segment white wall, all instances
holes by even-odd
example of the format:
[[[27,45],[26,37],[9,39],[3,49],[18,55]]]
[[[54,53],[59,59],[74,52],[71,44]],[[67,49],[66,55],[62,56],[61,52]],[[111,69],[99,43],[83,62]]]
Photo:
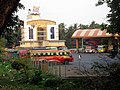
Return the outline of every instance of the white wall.
[[[24,34],[23,32],[23,37],[25,37],[21,40],[28,41],[37,40],[36,35],[36,33],[37,31],[35,26],[34,28],[30,25],[25,25],[24,29],[23,30]],[[29,27],[33,29],[33,39],[29,39]]]

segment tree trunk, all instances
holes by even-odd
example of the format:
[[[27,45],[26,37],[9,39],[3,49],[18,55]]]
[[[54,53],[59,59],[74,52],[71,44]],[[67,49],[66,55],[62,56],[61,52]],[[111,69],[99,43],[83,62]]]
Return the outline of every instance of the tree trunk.
[[[14,13],[14,11],[17,7],[20,0],[0,0],[0,36],[2,32],[2,31],[6,26],[8,22],[8,20],[10,17],[12,13],[13,11]]]

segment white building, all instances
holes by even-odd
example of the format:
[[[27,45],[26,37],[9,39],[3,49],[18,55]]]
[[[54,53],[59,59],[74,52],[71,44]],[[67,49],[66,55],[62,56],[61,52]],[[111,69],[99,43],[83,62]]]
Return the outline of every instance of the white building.
[[[21,36],[22,38],[20,42],[20,47],[28,48],[41,47],[50,47],[65,46],[65,40],[59,40],[59,36],[58,25],[57,26],[55,21],[42,19],[40,17],[39,11],[39,7],[33,7],[33,12],[30,11],[30,9],[27,16],[27,20],[24,21],[24,26],[22,30],[21,31]]]

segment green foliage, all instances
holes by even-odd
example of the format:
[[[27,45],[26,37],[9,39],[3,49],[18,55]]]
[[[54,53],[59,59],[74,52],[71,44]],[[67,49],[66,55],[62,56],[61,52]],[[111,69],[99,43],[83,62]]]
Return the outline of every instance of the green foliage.
[[[92,21],[88,28],[93,29],[101,29],[101,25],[105,23],[99,24],[94,21]]]
[[[77,90],[77,88],[74,82],[72,81],[64,81],[64,82],[60,84],[58,90]]]
[[[97,29],[95,28],[100,29],[104,29],[106,25],[107,24],[101,23],[103,24],[99,24],[94,21],[93,21],[89,24],[91,25],[85,25],[81,24],[77,25],[79,24],[74,24],[70,26],[67,28],[66,29],[66,25],[64,23],[60,23],[59,26],[59,32],[60,36],[59,34],[60,38],[59,36],[60,40],[66,40],[66,43],[65,43],[68,48],[75,48],[76,45],[74,44],[76,44],[75,39],[71,38],[74,32],[79,29]],[[81,42],[78,43],[81,44]]]
[[[59,87],[59,86],[62,82],[63,81],[59,78],[53,77],[55,78],[51,77],[53,78],[47,78],[45,82],[45,85],[43,86],[47,87],[56,88],[54,87]]]
[[[14,81],[9,81],[8,79],[4,79],[0,78],[0,90],[45,90],[39,85],[35,85],[29,84],[21,83],[17,81],[18,82]]]
[[[100,89],[104,90],[102,89],[107,90],[119,90],[120,86],[120,78],[119,80],[120,76],[120,63],[107,63],[107,62],[104,64],[95,63],[92,68],[95,72],[96,71],[99,76],[101,76],[96,80],[100,82],[98,84],[99,88]]]
[[[0,49],[5,48],[6,43],[6,39],[4,38],[0,38]]]
[[[67,26],[63,23],[61,23],[58,25],[59,29],[59,39],[61,40],[65,40],[66,33],[66,29],[65,26]]]
[[[21,36],[20,32],[20,28],[22,24],[20,19],[19,18],[17,14],[16,16],[16,12],[20,11],[18,10],[20,9],[24,9],[25,7],[20,3],[19,2],[18,6],[14,11],[10,17],[9,15],[10,18],[6,21],[8,22],[4,30],[1,31],[2,35],[1,36],[5,38],[6,40],[7,38],[7,47],[12,47],[13,44],[17,45],[16,44],[20,39],[20,34]]]
[[[11,74],[11,78],[7,79],[8,81],[7,85],[6,86],[3,82],[2,85],[0,80],[0,83],[1,87],[6,88],[8,88],[20,90],[22,89],[25,90],[29,88],[29,90],[35,90],[34,88],[38,89],[37,90],[41,89],[46,90],[119,90],[120,86],[120,79],[119,81],[120,75],[120,64],[116,63],[108,64],[106,63],[105,65],[96,63],[93,67],[94,70],[97,71],[98,71],[99,75],[100,76],[94,76],[90,77],[90,76],[85,77],[81,77],[77,79],[65,79],[65,80],[52,75],[48,75],[42,72],[41,70],[33,69],[28,68],[24,67],[18,70],[14,69],[12,69],[11,64],[12,63],[5,62],[4,64],[0,64],[0,71],[2,68],[2,73],[4,70],[4,74],[2,74],[0,73],[2,75],[5,77],[6,77]],[[101,72],[105,72],[103,76],[103,74],[100,74]],[[28,85],[27,87],[23,85]],[[21,87],[20,84],[23,84]],[[23,61],[21,61],[22,63],[23,65]],[[3,81],[6,80],[5,78]],[[31,88],[29,87],[34,86]],[[10,74],[7,73],[9,72]],[[106,72],[106,76],[105,74]],[[26,88],[23,88],[24,87]]]
[[[6,42],[7,41],[3,38],[0,38],[0,62],[4,60],[5,59],[7,58],[4,58],[8,56],[4,53],[4,49]]]
[[[110,11],[108,12],[110,12],[107,16],[107,18],[110,20],[108,20],[110,24],[111,25],[107,25],[106,27],[108,31],[109,32],[115,34],[117,33],[120,34],[120,22],[119,24],[120,20],[120,0],[98,0],[98,3],[95,5],[97,6],[101,5],[105,3],[107,4],[107,5],[110,9]]]
[[[9,72],[11,72],[12,66],[11,68],[11,63],[9,62],[2,62],[4,63],[0,62],[0,76],[4,76],[3,77],[11,75]]]
[[[15,59],[13,60],[12,60],[11,64],[14,78],[14,80],[16,80],[20,82],[27,83],[31,82],[29,81],[34,74],[34,71],[32,67],[32,63],[29,58],[16,58],[16,61]]]
[[[89,25],[78,24],[80,25],[78,27],[81,29],[88,29]]]
[[[36,70],[35,69],[34,74],[31,78],[30,83],[37,85],[41,84],[43,78],[42,73],[42,71],[40,70]]]

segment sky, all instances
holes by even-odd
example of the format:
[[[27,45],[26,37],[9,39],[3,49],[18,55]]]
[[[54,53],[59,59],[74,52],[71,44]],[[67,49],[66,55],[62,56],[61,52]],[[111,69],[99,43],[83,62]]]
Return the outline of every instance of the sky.
[[[20,10],[18,13],[18,14],[20,18],[20,19],[25,20],[26,18],[27,12],[28,14],[28,9],[32,9],[33,6],[40,6],[39,12],[40,12],[41,19],[52,20],[57,22],[57,24],[64,23],[69,26],[75,24],[75,23],[80,24],[89,25],[92,21],[96,21],[94,22],[101,24],[102,22],[107,23],[107,19],[106,17],[109,12],[109,9],[106,4],[99,6],[96,7],[95,4],[96,4],[98,0],[21,0],[20,3],[21,3],[25,6],[25,10]]]

